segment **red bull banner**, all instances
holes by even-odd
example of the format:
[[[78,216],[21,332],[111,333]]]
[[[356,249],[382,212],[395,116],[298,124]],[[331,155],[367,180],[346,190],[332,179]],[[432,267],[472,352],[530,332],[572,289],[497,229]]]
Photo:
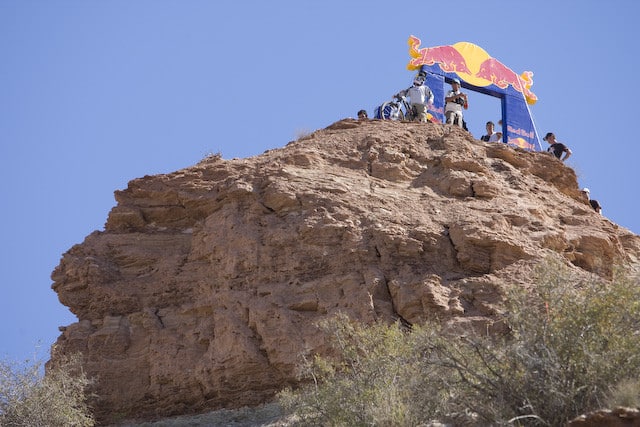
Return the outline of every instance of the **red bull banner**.
[[[429,47],[420,47],[421,39],[410,35],[408,42],[411,59],[406,67],[410,70],[423,70],[427,75],[426,83],[433,92],[435,98],[432,113],[435,121],[444,122],[445,93],[449,90],[448,86],[454,78],[460,79],[462,87],[501,99],[502,113],[502,128],[503,142],[529,150],[542,150],[540,142],[529,107],[537,102],[537,96],[530,90],[533,83],[533,72],[525,71],[519,75],[498,60],[492,57],[483,48],[468,42],[460,42],[453,45]]]

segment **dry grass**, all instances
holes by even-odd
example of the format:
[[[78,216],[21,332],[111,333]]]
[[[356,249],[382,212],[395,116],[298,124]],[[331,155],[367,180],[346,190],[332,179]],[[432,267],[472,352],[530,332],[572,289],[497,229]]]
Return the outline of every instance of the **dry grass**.
[[[94,420],[86,403],[87,398],[86,389],[91,383],[82,370],[80,355],[75,355],[65,358],[61,358],[58,365],[48,370],[47,374],[43,377],[41,373],[42,364],[39,360],[33,361],[28,360],[22,363],[0,362],[0,426],[43,426],[56,427],[79,426],[94,426]]]
[[[220,426],[231,427],[251,427],[255,426],[270,427],[289,427],[294,425],[294,417],[284,415],[281,407],[277,403],[272,403],[253,408],[244,408],[236,410],[222,410],[191,416],[182,416],[170,418],[154,422],[139,423],[128,423],[118,424],[117,427],[212,427]]]

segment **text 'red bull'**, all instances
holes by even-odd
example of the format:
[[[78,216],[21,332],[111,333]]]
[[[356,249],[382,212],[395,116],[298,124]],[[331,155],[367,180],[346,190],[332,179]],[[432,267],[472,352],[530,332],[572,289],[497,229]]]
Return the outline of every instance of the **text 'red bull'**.
[[[507,143],[513,145],[517,146],[524,149],[531,150],[535,150],[535,145],[527,141],[527,139],[532,141],[535,136],[534,131],[527,131],[521,128],[515,128],[509,125],[508,124],[507,129],[509,136]],[[520,135],[513,138],[509,137],[512,135]]]

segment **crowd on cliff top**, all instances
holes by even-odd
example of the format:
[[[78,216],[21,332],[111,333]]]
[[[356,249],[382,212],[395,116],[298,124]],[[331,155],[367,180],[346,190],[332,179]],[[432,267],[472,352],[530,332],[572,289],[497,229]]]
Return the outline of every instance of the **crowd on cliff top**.
[[[428,110],[433,106],[434,94],[426,83],[426,75],[425,71],[419,71],[414,79],[412,86],[397,93],[392,97],[397,100],[397,104],[392,104],[390,111],[386,111],[382,105],[376,111],[375,118],[397,120],[405,118],[411,121],[428,122],[429,118]],[[468,131],[463,115],[463,111],[469,108],[468,96],[461,89],[461,82],[455,78],[451,82],[451,89],[445,94],[445,124],[458,126]],[[550,144],[546,151],[564,162],[571,156],[572,152],[566,145],[558,141],[553,132],[548,132],[543,139]],[[479,139],[485,142],[501,142],[503,138],[502,132],[495,132],[495,124],[489,120],[486,124],[487,133]],[[589,188],[583,188],[581,192],[592,207],[597,213],[602,213],[601,206],[597,200],[590,199],[590,192]],[[407,99],[406,105],[407,117],[400,116],[400,103]],[[366,110],[359,110],[357,114],[358,119],[369,119]],[[502,126],[502,119],[498,123]],[[393,108],[398,108],[394,113]]]

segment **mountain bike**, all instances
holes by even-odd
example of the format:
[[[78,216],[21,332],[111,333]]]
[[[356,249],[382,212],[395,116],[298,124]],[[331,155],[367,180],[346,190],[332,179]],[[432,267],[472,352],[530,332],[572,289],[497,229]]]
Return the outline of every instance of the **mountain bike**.
[[[395,96],[389,101],[387,101],[375,109],[375,114],[373,118],[385,120],[393,120],[400,121],[407,120],[412,121],[415,117],[415,112],[404,96]]]

